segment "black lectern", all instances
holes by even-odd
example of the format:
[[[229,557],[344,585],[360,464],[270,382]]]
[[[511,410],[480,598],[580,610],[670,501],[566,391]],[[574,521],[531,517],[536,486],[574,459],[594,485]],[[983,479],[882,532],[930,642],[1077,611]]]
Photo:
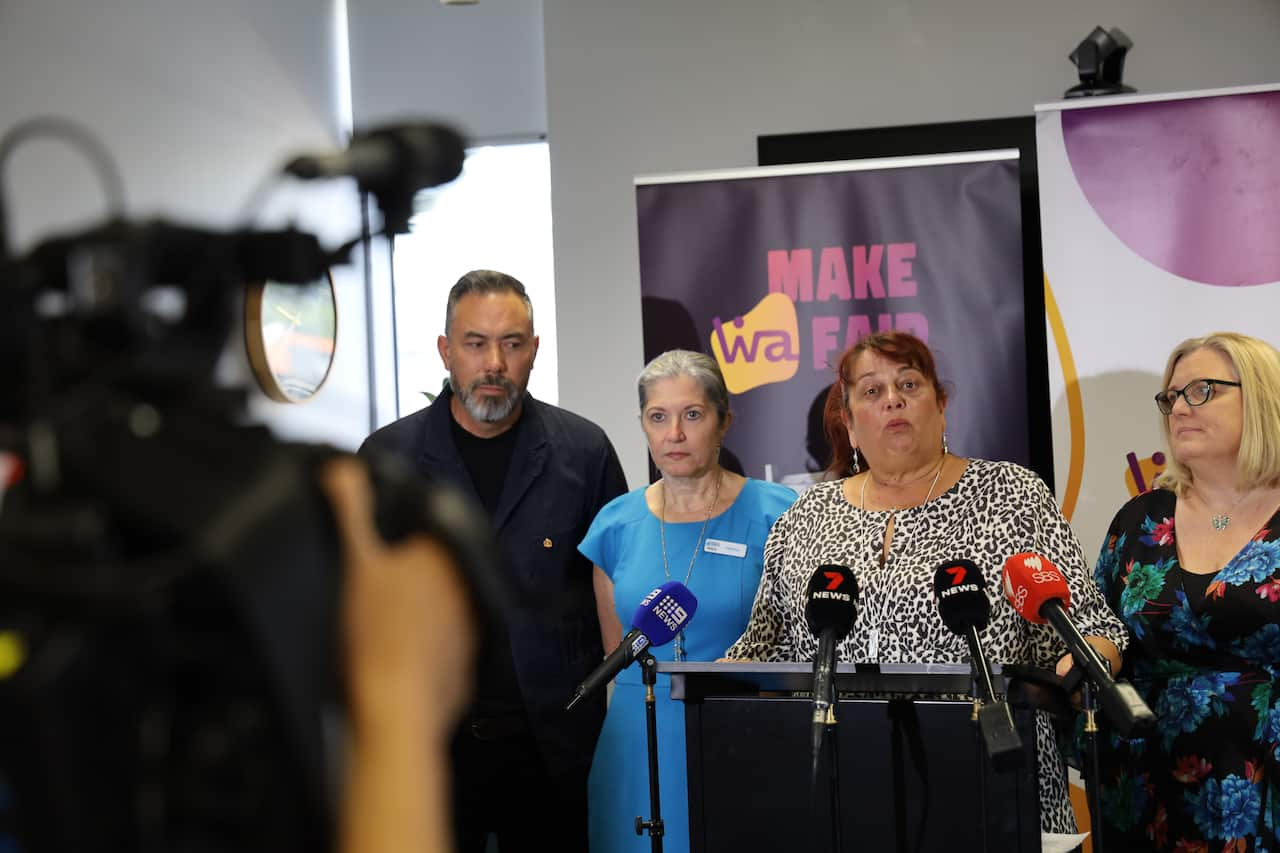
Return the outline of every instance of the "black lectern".
[[[1014,708],[1014,721],[1025,750],[1020,767],[1000,772],[986,758],[970,700],[970,671],[966,665],[838,665],[839,810],[844,851],[1027,851],[1041,850],[1034,711]],[[812,665],[805,663],[685,663],[659,663],[672,677],[671,697],[685,701],[691,853],[740,853],[747,850],[830,850],[828,789],[809,790]]]

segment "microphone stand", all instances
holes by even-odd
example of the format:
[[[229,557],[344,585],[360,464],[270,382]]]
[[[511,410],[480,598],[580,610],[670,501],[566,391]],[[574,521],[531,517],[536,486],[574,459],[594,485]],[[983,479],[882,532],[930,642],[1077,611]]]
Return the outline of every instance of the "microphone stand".
[[[1092,849],[1095,853],[1104,853],[1103,840],[1099,758],[1098,735],[1099,730],[1095,719],[1098,705],[1095,687],[1090,678],[1084,678],[1081,687],[1081,702],[1085,717],[1084,732],[1086,741],[1085,760],[1085,775],[1087,802],[1090,814],[1090,825]]]
[[[819,762],[824,754],[828,760],[828,774],[831,847],[832,853],[841,853],[841,817],[839,791],[839,764],[835,706],[834,702],[827,707],[821,749],[814,753],[810,790],[811,814],[815,813],[817,809],[816,798]]]
[[[825,742],[830,762],[828,775],[832,846],[833,853],[842,853],[841,835],[841,817],[839,791],[839,765],[835,706],[838,701],[838,692],[836,692],[835,699],[827,712],[827,721]]]
[[[987,768],[984,762],[975,762],[977,789],[982,820],[981,827],[982,840],[981,851],[990,851],[988,838],[989,824],[989,814],[987,779]],[[978,667],[974,665],[971,673],[972,707],[970,720],[974,724],[973,729],[976,745],[979,752],[990,755],[980,722],[980,715],[983,705],[980,695],[981,688],[977,671]],[[990,679],[990,671],[985,673]]]
[[[645,686],[646,725],[650,803],[652,818],[646,821],[640,816],[635,817],[635,833],[641,837],[647,829],[649,834],[653,853],[662,853],[663,847],[664,823],[661,817],[655,692],[656,678],[656,660],[647,649],[637,659],[641,668],[642,682]]]

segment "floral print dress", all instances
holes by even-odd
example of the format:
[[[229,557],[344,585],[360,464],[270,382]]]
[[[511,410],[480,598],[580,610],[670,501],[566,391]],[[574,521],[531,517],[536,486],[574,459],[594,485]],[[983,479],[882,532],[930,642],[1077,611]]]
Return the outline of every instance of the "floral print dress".
[[[1176,497],[1168,490],[1155,490],[1131,500],[1114,518],[1095,570],[1095,578],[1109,604],[1128,626],[1132,635],[1123,670],[1157,716],[1156,727],[1127,742],[1103,732],[1101,764],[1101,804],[1107,848],[1130,850],[1280,852],[1276,829],[1280,813],[1280,552],[1280,514],[1279,510],[1222,570],[1212,575],[1196,575],[1179,567],[1174,526]]]

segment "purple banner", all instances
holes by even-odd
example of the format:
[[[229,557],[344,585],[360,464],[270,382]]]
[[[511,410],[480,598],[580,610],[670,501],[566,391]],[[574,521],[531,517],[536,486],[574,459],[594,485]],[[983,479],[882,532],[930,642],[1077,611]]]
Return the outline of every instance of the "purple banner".
[[[1020,201],[1016,159],[958,162],[951,157],[944,163],[846,171],[780,174],[776,167],[699,180],[643,181],[637,187],[645,359],[675,347],[704,351],[717,357],[732,392],[736,419],[725,444],[747,475],[799,482],[826,463],[826,448],[820,429],[821,404],[840,353],[866,333],[895,327],[928,340],[951,396],[947,411],[948,439],[955,454],[1029,463]]]

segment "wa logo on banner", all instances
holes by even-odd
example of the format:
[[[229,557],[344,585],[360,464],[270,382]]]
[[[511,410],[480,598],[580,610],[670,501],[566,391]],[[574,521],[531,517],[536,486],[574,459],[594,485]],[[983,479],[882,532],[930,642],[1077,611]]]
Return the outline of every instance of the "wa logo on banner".
[[[1150,456],[1142,459],[1138,458],[1135,452],[1128,452],[1126,456],[1127,467],[1124,476],[1124,480],[1130,497],[1150,491],[1154,488],[1154,482],[1157,476],[1164,471],[1166,464],[1166,455],[1161,452],[1155,452]]]
[[[710,338],[711,350],[719,364],[729,391],[736,395],[763,385],[787,381],[797,373],[799,361],[798,321],[794,303],[784,293],[776,292],[766,296],[745,315],[734,318],[726,328],[718,316],[712,318],[713,331]]]

